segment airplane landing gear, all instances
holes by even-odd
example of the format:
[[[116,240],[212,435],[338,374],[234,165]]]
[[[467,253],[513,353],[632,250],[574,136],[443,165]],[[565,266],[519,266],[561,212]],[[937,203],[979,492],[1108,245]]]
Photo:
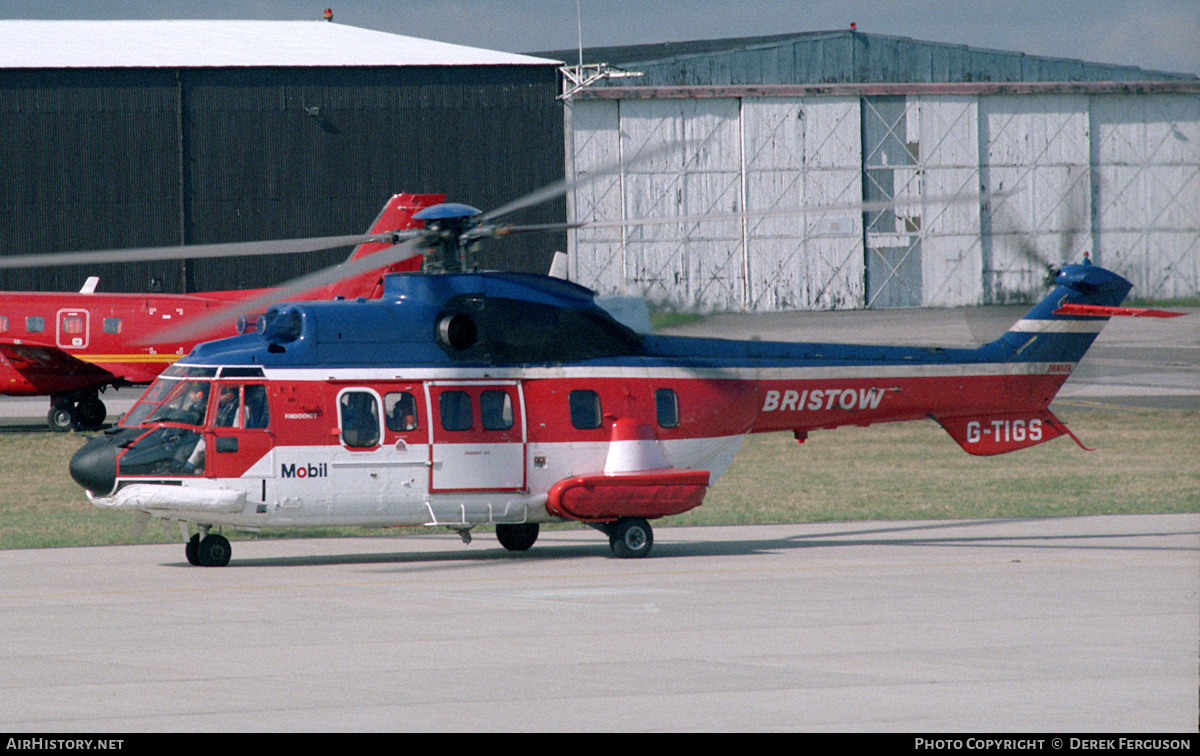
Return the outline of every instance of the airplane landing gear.
[[[648,555],[653,544],[653,534],[652,529],[648,521],[642,518],[622,518],[607,529],[613,554],[619,558],[642,558]]]
[[[48,424],[53,431],[64,432],[73,428],[86,429],[95,429],[102,426],[107,416],[107,410],[96,390],[59,394],[51,396],[52,406],[47,416]]]
[[[229,541],[224,537],[218,534],[208,533],[202,537],[201,533],[196,533],[190,538],[185,546],[185,554],[189,563],[195,566],[218,567],[226,566],[229,562],[231,557],[231,547]]]
[[[75,420],[73,407],[67,406],[54,406],[50,410],[47,416],[47,422],[51,429],[56,432],[65,432],[71,429],[74,425]]]

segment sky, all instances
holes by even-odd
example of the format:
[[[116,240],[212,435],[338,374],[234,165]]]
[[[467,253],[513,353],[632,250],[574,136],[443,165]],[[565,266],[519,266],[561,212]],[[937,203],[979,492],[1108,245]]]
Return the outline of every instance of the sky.
[[[846,29],[854,22],[862,32],[944,43],[1200,75],[1200,0],[307,0],[0,0],[0,19],[234,19],[287,20],[320,19],[326,6],[333,9],[335,23],[508,52],[531,52],[577,48],[581,36],[584,47],[654,43]]]

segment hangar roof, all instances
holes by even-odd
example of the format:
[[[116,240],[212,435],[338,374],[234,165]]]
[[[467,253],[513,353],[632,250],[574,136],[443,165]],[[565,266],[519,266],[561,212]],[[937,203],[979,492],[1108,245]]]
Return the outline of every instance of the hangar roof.
[[[582,49],[584,64],[606,63],[628,71],[642,71],[643,77],[602,81],[601,87],[815,84],[866,82],[1034,82],[1165,80],[1196,80],[1196,76],[1006,51],[992,50],[857,31],[852,29],[711,40],[700,40]],[[571,65],[579,60],[580,51],[562,50],[529,54],[564,60]]]
[[[555,65],[556,60],[482,49],[393,34],[322,21],[181,20],[148,21],[42,20],[0,20],[0,68],[131,68],[313,66],[459,66],[490,65]]]

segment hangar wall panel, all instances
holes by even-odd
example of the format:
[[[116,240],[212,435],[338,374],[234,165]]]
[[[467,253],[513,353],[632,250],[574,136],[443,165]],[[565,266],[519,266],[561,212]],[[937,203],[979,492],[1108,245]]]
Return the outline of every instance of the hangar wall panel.
[[[740,222],[697,222],[694,217],[739,211],[742,206],[738,103],[736,99],[623,101],[618,112],[614,103],[573,109],[577,176],[583,160],[597,161],[585,170],[599,170],[623,157],[626,167],[615,182],[604,177],[575,191],[575,206],[581,213],[590,208],[595,215],[587,219],[652,219],[670,221],[612,229],[585,229],[577,233],[578,254],[571,256],[584,268],[576,273],[606,293],[634,290],[651,298],[671,298],[681,303],[712,302],[723,308],[740,307],[744,296],[744,255]],[[619,117],[619,136],[609,126]],[[620,251],[611,245],[619,241]]]
[[[991,201],[988,234],[989,245],[984,258],[984,285],[988,302],[1026,301],[1045,288],[1046,264],[1056,266],[1081,260],[1084,252],[1094,248],[1090,232],[1089,129],[1087,96],[1045,95],[1041,96],[1002,96],[982,98],[980,119],[986,152],[982,157],[986,170],[985,191],[1012,194]]]
[[[862,189],[859,171],[846,166],[858,153],[857,98],[747,98],[743,104],[746,209],[750,213],[780,213],[746,218],[748,286],[743,306],[747,309],[833,309],[852,306],[861,299],[861,214],[845,208],[861,201]]]
[[[1094,215],[1097,262],[1115,267],[1133,282],[1138,293],[1154,297],[1184,297],[1200,292],[1200,145],[1200,98],[1149,96],[1136,99],[1111,96],[1093,98],[1091,105],[1093,184],[1096,206]]]
[[[917,96],[908,98],[908,131],[916,161],[917,182],[906,182],[917,190],[908,199],[925,199],[909,208],[900,208],[901,216],[909,219],[909,225],[920,230],[922,253],[922,304],[926,306],[958,306],[978,304],[982,299],[980,220],[980,204],[976,201],[951,203],[931,199],[973,195],[978,192],[980,184],[978,133],[978,97],[939,97]]]
[[[1092,81],[1181,79],[1181,75],[1070,59],[1035,56],[1019,52],[993,50],[870,33],[850,29],[725,40],[690,41],[584,49],[584,63],[607,63],[644,74],[640,79],[609,81],[609,86],[694,86],[866,82],[896,82]],[[558,60],[575,61],[580,53],[576,49],[540,53]]]
[[[177,89],[173,75],[155,71],[127,72],[63,72],[53,76],[53,86],[46,86],[47,75],[37,71],[6,71],[0,79],[0,255],[174,244],[178,239],[179,182],[177,152]],[[151,279],[177,281],[179,264],[172,261],[118,266],[73,266],[5,271],[1,288],[8,290],[78,290],[89,274],[101,274],[102,291],[122,291],[137,281],[144,290]]]
[[[575,189],[570,209],[576,218],[592,221],[669,220],[665,223],[580,229],[573,238],[572,278],[605,293],[635,294],[678,306],[738,310],[855,307],[861,300],[861,214],[845,207],[861,202],[860,172],[853,164],[859,151],[856,98],[799,100],[717,98],[704,100],[584,101],[573,104],[571,117],[576,176],[599,172],[623,158],[626,166],[617,176],[604,175]],[[713,218],[743,211],[762,216],[721,220]],[[829,206],[836,208],[818,213],[812,209]]]

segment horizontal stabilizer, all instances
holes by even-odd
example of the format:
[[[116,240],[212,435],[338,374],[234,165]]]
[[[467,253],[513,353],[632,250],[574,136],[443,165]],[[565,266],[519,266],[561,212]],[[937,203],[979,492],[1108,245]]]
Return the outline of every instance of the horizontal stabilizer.
[[[1117,316],[1132,317],[1149,317],[1166,318],[1182,316],[1187,313],[1151,309],[1107,306],[1068,303],[1061,306],[1051,314],[1058,315],[1109,317]]]
[[[1081,448],[1092,451],[1078,440],[1065,424],[1047,409],[1033,412],[934,418],[966,452],[980,456],[988,456],[1010,452],[1039,444],[1064,435],[1071,437]]]

